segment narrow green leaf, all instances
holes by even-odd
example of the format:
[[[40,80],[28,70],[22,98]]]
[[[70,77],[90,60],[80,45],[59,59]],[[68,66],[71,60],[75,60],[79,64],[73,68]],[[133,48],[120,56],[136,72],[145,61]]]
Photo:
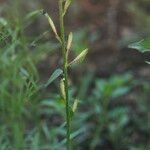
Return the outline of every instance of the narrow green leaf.
[[[29,77],[29,73],[28,72],[25,68],[21,68],[20,70],[20,74],[24,77]]]
[[[148,64],[150,64],[150,62],[148,61],[145,62]]]
[[[37,10],[33,11],[27,14],[25,18],[26,20],[31,19],[34,17],[35,17],[41,14],[42,10]]]
[[[146,38],[148,39],[144,39],[140,41],[129,45],[128,47],[131,48],[136,49],[142,53],[147,52],[149,52],[150,50],[150,38]]]
[[[50,77],[46,84],[44,85],[45,87],[49,86],[52,82],[60,76],[63,72],[61,69],[57,69],[57,71],[56,69]]]

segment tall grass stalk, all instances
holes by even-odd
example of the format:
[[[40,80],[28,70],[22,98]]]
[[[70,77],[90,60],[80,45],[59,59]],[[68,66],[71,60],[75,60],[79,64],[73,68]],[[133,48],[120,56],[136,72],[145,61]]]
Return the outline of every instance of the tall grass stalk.
[[[64,22],[64,18],[67,11],[72,1],[73,0],[60,0],[58,1],[59,9],[59,14],[60,32],[60,36],[58,33],[54,23],[50,16],[48,14],[44,12],[44,14],[48,20],[49,23],[56,38],[59,42],[61,45],[61,49],[63,60],[63,72],[61,69],[57,69],[52,75],[49,80],[46,86],[48,85],[62,73],[63,73],[63,80],[61,80],[61,87],[60,85],[62,95],[61,95],[63,100],[65,101],[66,117],[66,126],[67,130],[66,137],[66,148],[67,150],[71,150],[72,149],[71,142],[71,123],[72,113],[74,113],[77,107],[78,102],[77,98],[74,102],[73,106],[71,107],[69,103],[69,94],[68,75],[68,68],[72,66],[73,64],[77,64],[82,61],[85,57],[87,53],[88,50],[86,49],[81,52],[75,59],[70,62],[68,62],[68,58],[72,43],[73,39],[73,35],[71,32],[68,36],[68,39],[66,39],[65,27]]]
[[[64,15],[63,4],[63,0],[59,0],[59,19],[60,23],[61,39],[61,45],[63,57],[63,66],[64,82],[65,90],[66,110],[66,114],[67,130],[67,136],[66,134],[67,142],[67,150],[70,150],[71,148],[70,130],[70,116],[69,103],[68,88],[68,66],[67,51],[66,45],[65,34],[64,20],[64,16],[63,13]]]

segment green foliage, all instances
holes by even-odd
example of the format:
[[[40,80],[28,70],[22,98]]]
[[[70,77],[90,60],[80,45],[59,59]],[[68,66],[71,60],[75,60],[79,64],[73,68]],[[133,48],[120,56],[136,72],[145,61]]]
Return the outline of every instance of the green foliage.
[[[25,111],[26,104],[34,97],[37,90],[38,85],[36,83],[38,79],[38,75],[34,65],[33,64],[32,58],[28,52],[27,48],[23,45],[22,44],[22,43],[26,44],[22,36],[18,34],[22,31],[18,27],[14,28],[13,28],[8,24],[7,26],[3,26],[2,34],[4,34],[4,38],[1,41],[0,45],[1,49],[0,56],[0,64],[1,62],[0,70],[1,74],[0,75],[0,79],[1,83],[0,88],[0,106],[1,116],[2,126],[4,126],[5,124],[6,130],[5,128],[6,133],[10,130],[11,134],[13,140],[11,142],[9,141],[11,144],[13,149],[20,149],[24,146],[23,141],[23,137],[25,128],[24,127],[25,123],[22,118],[22,115],[25,115],[27,118]]]
[[[99,80],[101,79],[96,80],[96,89],[98,90],[94,90],[94,93],[93,94],[98,98],[102,99],[106,97],[107,98],[115,98],[125,94],[131,89],[129,88],[131,87],[127,86],[124,85],[132,79],[132,76],[129,74],[126,75],[124,75],[124,77],[119,76],[115,76],[109,79],[108,81],[104,80]]]
[[[123,131],[124,126],[128,123],[129,119],[128,115],[127,114],[128,110],[127,109],[120,106],[113,109],[108,108],[113,101],[114,100],[121,97],[129,92],[131,88],[128,84],[132,81],[132,76],[128,74],[127,74],[123,76],[115,76],[109,79],[110,80],[105,80],[99,79],[95,81],[95,88],[92,93],[92,95],[90,98],[90,104],[93,100],[94,102],[94,108],[91,115],[97,117],[98,122],[97,128],[93,129],[94,134],[93,135],[92,139],[93,139],[90,145],[91,149],[95,149],[99,144],[99,141],[101,141],[104,135],[103,134],[104,130],[108,130],[107,138],[115,144],[117,144],[117,139],[118,141],[121,136]]]
[[[49,86],[52,82],[60,76],[63,72],[61,69],[56,69],[50,77],[45,85],[45,87]]]
[[[40,140],[44,138],[46,139],[41,130],[40,124],[41,120],[41,115],[39,107],[43,107],[39,105],[40,98],[42,95],[41,83],[39,81],[39,74],[37,70],[36,64],[38,63],[56,48],[58,47],[56,44],[45,41],[41,43],[41,34],[38,40],[33,37],[29,37],[24,34],[24,30],[28,27],[28,23],[26,24],[23,19],[24,24],[19,25],[17,24],[13,24],[9,21],[1,17],[0,22],[0,27],[1,31],[0,36],[0,64],[1,62],[0,71],[0,111],[1,117],[0,121],[1,125],[0,130],[0,149],[5,150],[13,149],[17,150],[24,149],[46,149],[43,147],[51,147],[51,145],[56,145],[56,141],[51,141],[50,145],[46,144],[44,140]],[[56,73],[51,79],[57,78],[55,77],[62,72],[58,69]],[[56,134],[50,138],[55,139]],[[25,18],[26,21],[31,18]],[[55,128],[50,132],[54,132]],[[34,49],[36,46],[36,52]],[[34,47],[32,46],[34,42]]]
[[[49,42],[49,31],[43,31],[34,29],[37,33],[31,33],[34,27],[31,27],[35,20],[41,14],[41,10],[30,13],[20,19],[12,13],[15,13],[10,9],[9,13],[14,19],[6,17],[0,17],[0,103],[0,150],[66,150],[66,112],[64,111],[66,106],[66,101],[64,79],[64,70],[58,69],[52,74],[46,84],[47,89],[44,87],[47,76],[46,72],[53,72],[46,69],[52,69],[51,64],[43,62],[49,58],[55,52],[54,50],[60,49],[60,43]],[[142,79],[142,84],[139,79],[136,82],[131,74],[112,75],[108,78],[100,78],[89,69],[84,75],[76,78],[73,81],[68,78],[68,91],[69,105],[68,110],[72,129],[70,133],[70,139],[73,140],[72,147],[78,150],[83,149],[97,149],[142,150],[146,150],[150,148],[149,141],[149,122],[147,121],[149,117],[149,107],[150,87],[149,80]],[[79,30],[65,37],[65,56],[69,57],[69,54],[72,50],[77,56],[73,62],[80,62],[85,56],[88,50],[82,51],[87,47],[85,30]],[[150,45],[143,40],[136,48],[145,52],[150,48],[146,48]],[[62,14],[64,16],[70,2],[68,1]],[[40,65],[44,63],[48,66],[41,71]],[[55,80],[53,86],[47,86]],[[58,82],[61,75],[61,83]],[[56,91],[60,88],[60,94]],[[58,26],[55,26],[56,31]],[[70,67],[69,65],[64,66]]]
[[[150,38],[146,38],[148,39],[144,39],[139,42],[134,43],[129,45],[129,49],[130,48],[136,49],[142,53],[147,52],[149,52],[150,50]]]
[[[150,52],[150,38],[146,38],[148,39],[143,39],[142,41],[134,43],[129,45],[129,48],[132,48],[137,50],[142,53],[149,52]],[[148,64],[150,64],[150,62],[148,61],[145,62]]]

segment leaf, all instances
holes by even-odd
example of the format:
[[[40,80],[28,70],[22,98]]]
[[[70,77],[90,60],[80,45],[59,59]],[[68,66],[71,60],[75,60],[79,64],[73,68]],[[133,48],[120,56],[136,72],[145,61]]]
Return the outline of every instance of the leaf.
[[[87,129],[87,127],[85,126],[83,127],[82,127],[78,130],[72,133],[71,134],[70,138],[73,139],[78,136],[85,133]],[[64,139],[61,141],[60,142],[61,145],[65,144],[67,140],[65,139],[67,138]]]
[[[70,66],[73,64],[77,64],[83,61],[88,52],[88,49],[86,49],[82,51],[73,61],[69,63],[69,67]]]
[[[8,24],[6,20],[4,18],[0,17],[0,25],[5,26]]]
[[[29,77],[29,74],[26,69],[22,68],[20,70],[20,74],[25,77]]]
[[[126,94],[130,91],[130,87],[125,87],[127,86],[123,87],[119,87],[115,89],[114,90],[112,94],[113,99],[114,98],[118,98],[116,97],[122,96]]]
[[[35,17],[41,14],[42,10],[37,10],[33,11],[27,14],[25,18],[26,20],[31,19],[34,17]]]
[[[140,41],[129,45],[128,47],[131,48],[136,49],[142,53],[146,52],[150,52],[150,38],[146,38],[148,39],[144,39]]]
[[[49,86],[52,82],[60,76],[63,72],[61,69],[57,69],[57,71],[56,69],[50,77],[46,84],[44,85],[45,87]]]
[[[148,64],[150,64],[150,62],[148,61],[145,62]]]

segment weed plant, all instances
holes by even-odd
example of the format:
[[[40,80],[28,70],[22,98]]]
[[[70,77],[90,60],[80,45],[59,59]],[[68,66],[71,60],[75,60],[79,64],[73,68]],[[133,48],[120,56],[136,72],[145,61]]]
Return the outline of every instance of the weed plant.
[[[8,147],[6,143],[6,149],[10,149],[10,145],[11,145],[12,145],[12,149],[17,149],[15,150],[22,149],[24,146],[24,139],[25,123],[23,119],[22,118],[26,113],[26,103],[33,97],[36,90],[37,89],[36,82],[38,79],[38,75],[37,73],[31,57],[27,55],[28,51],[25,45],[24,45],[26,42],[22,35],[22,29],[17,26],[16,27],[12,27],[9,23],[8,21],[3,18],[1,18],[1,36],[0,49],[1,47],[0,56],[0,64],[1,62],[0,71],[0,83],[1,81],[0,90],[0,98],[1,124],[4,128],[5,133],[6,137],[1,136],[1,141],[4,137],[5,140],[0,144],[1,145],[3,146],[3,142],[8,140],[10,142]],[[12,138],[11,143],[9,140],[8,136]]]
[[[24,149],[39,149],[43,144],[39,145],[41,133],[39,129],[40,119],[38,111],[38,103],[40,99],[39,93],[40,93],[41,84],[39,82],[39,74],[36,67],[36,64],[43,59],[41,56],[45,57],[45,53],[52,53],[48,50],[51,46],[51,50],[58,46],[48,42],[38,45],[41,38],[43,34],[36,38],[31,38],[24,34],[25,29],[28,28],[29,22],[34,22],[34,17],[36,13],[34,12],[29,14],[23,19],[18,23],[18,19],[11,21],[4,18],[0,17],[0,64],[1,62],[0,71],[0,112],[1,116],[0,121],[1,126],[0,129],[0,149],[9,150],[13,149],[17,150]],[[34,118],[31,114],[35,114]],[[34,49],[36,46],[36,52]],[[54,142],[50,144],[53,145]]]
[[[75,100],[73,105],[74,106],[70,107],[69,95],[68,72],[68,68],[75,64],[79,62],[84,58],[87,53],[87,49],[83,50],[73,61],[69,62],[68,63],[68,59],[71,47],[72,45],[73,35],[71,32],[68,36],[68,40],[66,40],[65,28],[64,23],[64,18],[72,1],[72,0],[60,0],[58,1],[59,9],[59,15],[60,31],[60,35],[59,35],[54,23],[50,16],[45,12],[44,13],[44,14],[47,18],[52,29],[54,33],[56,38],[59,42],[61,46],[61,50],[63,59],[63,70],[59,69],[56,70],[52,75],[49,80],[47,84],[48,85],[56,78],[60,75],[63,74],[63,78],[60,82],[60,86],[62,98],[65,104],[66,112],[66,125],[67,129],[66,138],[66,149],[68,150],[72,149],[71,146],[71,119],[72,113],[74,113],[77,107],[78,100]]]

